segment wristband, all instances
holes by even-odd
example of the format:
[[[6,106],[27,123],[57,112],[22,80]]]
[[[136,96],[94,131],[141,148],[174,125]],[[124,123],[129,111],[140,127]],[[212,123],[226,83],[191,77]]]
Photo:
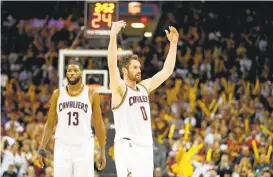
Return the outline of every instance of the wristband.
[[[47,154],[45,150],[44,149],[40,149],[38,152],[42,157],[47,158]]]

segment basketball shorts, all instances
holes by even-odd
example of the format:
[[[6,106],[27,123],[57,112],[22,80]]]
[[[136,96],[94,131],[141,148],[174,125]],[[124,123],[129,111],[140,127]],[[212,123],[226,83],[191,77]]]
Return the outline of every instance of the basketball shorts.
[[[85,142],[81,144],[73,145],[69,145],[65,144],[58,139],[55,140],[54,153],[54,177],[94,177],[94,140],[95,139],[91,138]]]
[[[115,162],[117,174],[117,177],[153,177],[153,170],[154,166],[153,161],[153,148],[152,146],[146,147],[141,146],[134,143],[131,140],[123,139],[122,140],[116,141],[114,147]]]

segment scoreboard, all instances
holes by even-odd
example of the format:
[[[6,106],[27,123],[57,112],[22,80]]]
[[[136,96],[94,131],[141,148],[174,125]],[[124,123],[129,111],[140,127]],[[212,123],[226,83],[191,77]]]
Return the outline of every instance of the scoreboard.
[[[93,36],[93,37],[100,36],[108,35],[111,28],[111,25],[112,21],[118,21],[118,2],[112,1],[86,1],[85,4],[85,26],[87,34]]]

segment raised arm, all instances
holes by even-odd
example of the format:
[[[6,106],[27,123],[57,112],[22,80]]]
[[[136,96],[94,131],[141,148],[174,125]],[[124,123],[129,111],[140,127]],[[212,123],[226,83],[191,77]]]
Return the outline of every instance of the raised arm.
[[[125,92],[125,88],[126,88],[125,84],[120,77],[120,74],[117,63],[117,35],[119,31],[120,31],[123,26],[123,29],[126,25],[127,24],[123,21],[112,22],[112,27],[110,33],[110,39],[108,49],[108,64],[110,79],[110,89],[115,92],[116,91],[121,93],[121,94]]]
[[[100,156],[97,160],[96,158],[96,164],[99,170],[101,170],[105,168],[106,162],[105,153],[106,135],[106,130],[105,125],[103,121],[102,116],[100,104],[100,98],[98,93],[94,92],[90,94],[92,94],[92,109],[93,115],[92,120],[92,124],[94,127],[96,136],[98,140],[100,148]]]
[[[170,46],[168,54],[162,70],[160,71],[151,78],[144,80],[139,84],[141,84],[145,86],[149,92],[153,91],[154,90],[158,87],[165,81],[170,77],[173,72],[175,65],[177,51],[178,33],[176,29],[173,27],[171,26],[169,27],[170,33],[166,30],[165,30],[167,37],[170,42]]]
[[[46,154],[45,149],[47,144],[49,140],[52,136],[54,129],[55,124],[57,119],[57,113],[56,111],[57,103],[59,95],[59,89],[58,89],[54,91],[52,96],[51,98],[51,102],[50,107],[48,112],[47,121],[44,128],[42,139],[42,141],[39,148],[38,165],[39,167],[43,167],[43,163],[42,159],[45,158],[46,158]]]

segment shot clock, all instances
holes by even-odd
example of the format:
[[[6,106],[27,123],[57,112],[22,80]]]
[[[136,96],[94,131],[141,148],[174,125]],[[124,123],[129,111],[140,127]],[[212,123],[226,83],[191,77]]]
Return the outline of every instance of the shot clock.
[[[85,26],[87,30],[87,35],[98,36],[105,35],[109,34],[110,28],[111,30],[111,25],[112,21],[117,21],[118,19],[118,3],[114,1],[86,1],[85,6]]]

